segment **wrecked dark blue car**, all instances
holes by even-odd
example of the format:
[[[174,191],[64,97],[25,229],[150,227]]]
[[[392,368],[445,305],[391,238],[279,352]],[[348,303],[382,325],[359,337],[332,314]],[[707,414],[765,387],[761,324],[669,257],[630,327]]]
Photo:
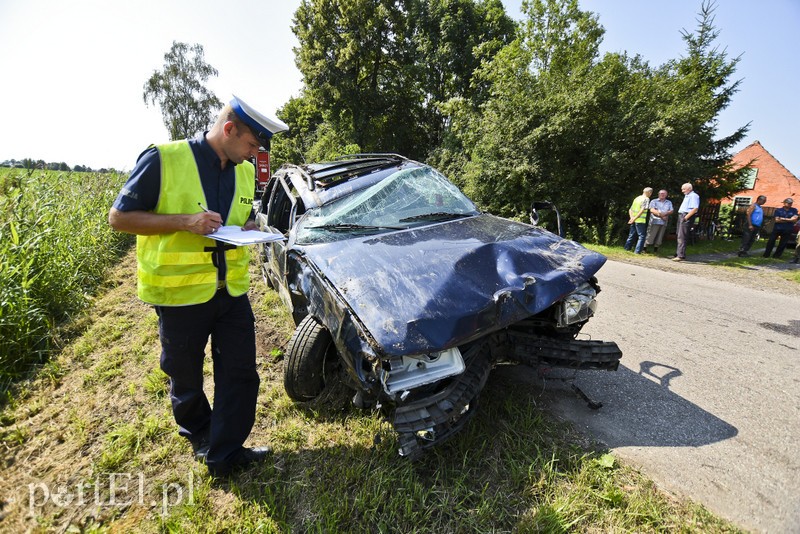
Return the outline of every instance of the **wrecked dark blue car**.
[[[478,397],[493,366],[506,361],[536,366],[616,370],[621,354],[615,343],[575,339],[582,326],[594,313],[598,288],[595,274],[606,261],[605,257],[539,227],[496,217],[479,211],[467,197],[435,169],[397,155],[367,154],[311,165],[286,165],[277,171],[264,192],[256,219],[263,230],[285,234],[288,240],[263,245],[261,256],[264,277],[290,309],[297,327],[286,352],[284,381],[287,394],[296,401],[312,401],[334,380],[342,380],[355,391],[354,402],[361,407],[382,406],[398,434],[400,455],[414,457],[458,431],[475,411]]]

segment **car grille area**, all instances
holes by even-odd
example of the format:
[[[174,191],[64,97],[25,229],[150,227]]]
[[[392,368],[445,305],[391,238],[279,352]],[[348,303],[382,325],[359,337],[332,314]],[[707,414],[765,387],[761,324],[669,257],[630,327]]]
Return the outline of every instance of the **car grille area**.
[[[394,412],[393,425],[398,434],[399,454],[404,457],[414,459],[422,455],[425,450],[439,444],[459,431],[476,412],[478,397],[485,384],[491,369],[488,346],[483,343],[471,347],[464,356],[466,368],[462,374],[452,378],[444,388],[428,396],[399,405]]]

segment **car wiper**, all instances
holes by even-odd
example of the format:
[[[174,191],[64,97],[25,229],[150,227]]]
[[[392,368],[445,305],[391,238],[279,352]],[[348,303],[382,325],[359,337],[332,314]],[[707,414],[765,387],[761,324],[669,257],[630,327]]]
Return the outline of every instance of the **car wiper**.
[[[399,220],[399,222],[407,222],[421,220],[433,220],[433,221],[454,219],[459,218],[468,217],[475,214],[470,214],[446,212],[436,212],[432,213],[418,215],[405,218]]]
[[[385,229],[394,230],[400,230],[405,229],[405,227],[387,226],[380,226],[362,225],[346,223],[341,223],[337,224],[329,224],[317,226],[311,226],[306,228],[307,230],[316,229],[320,229],[334,231],[363,230],[381,230]]]

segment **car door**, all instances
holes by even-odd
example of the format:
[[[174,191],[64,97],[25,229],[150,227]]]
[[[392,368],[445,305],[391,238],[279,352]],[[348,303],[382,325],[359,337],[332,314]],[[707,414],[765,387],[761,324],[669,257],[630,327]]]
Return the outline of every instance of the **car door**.
[[[278,172],[272,179],[265,190],[260,210],[256,217],[256,222],[262,231],[281,234],[287,237],[298,211],[298,197],[287,182],[285,174]],[[286,284],[286,259],[287,241],[283,240],[260,244],[260,262],[263,276],[268,286],[276,290],[287,305],[291,309],[291,302]]]

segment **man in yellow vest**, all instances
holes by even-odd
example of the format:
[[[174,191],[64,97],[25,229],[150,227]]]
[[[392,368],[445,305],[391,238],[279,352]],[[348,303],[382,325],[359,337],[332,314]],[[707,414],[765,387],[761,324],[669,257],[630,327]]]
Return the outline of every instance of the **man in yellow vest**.
[[[226,224],[255,230],[255,223],[251,220],[254,189],[254,167],[248,160],[256,156],[260,146],[267,147],[272,134],[289,129],[281,122],[266,118],[236,96],[225,106],[211,129],[196,138],[152,146],[142,153],[110,211],[109,222],[115,230],[137,234],[138,296],[145,302],[153,305],[158,316],[162,350],[160,367],[170,377],[172,410],[181,435],[191,442],[196,459],[205,461],[211,476],[221,476],[268,457],[269,447],[249,448],[242,447],[254,424],[259,378],[256,368],[254,318],[247,294],[249,283],[247,248],[228,245],[205,237]],[[203,361],[210,336],[214,373],[214,403],[213,410],[203,390]]]
[[[645,187],[642,195],[636,197],[633,201],[629,210],[629,219],[628,223],[631,227],[624,248],[626,251],[630,251],[636,239],[634,254],[641,254],[644,246],[647,227],[647,216],[649,205],[649,200],[654,190],[650,187]]]

